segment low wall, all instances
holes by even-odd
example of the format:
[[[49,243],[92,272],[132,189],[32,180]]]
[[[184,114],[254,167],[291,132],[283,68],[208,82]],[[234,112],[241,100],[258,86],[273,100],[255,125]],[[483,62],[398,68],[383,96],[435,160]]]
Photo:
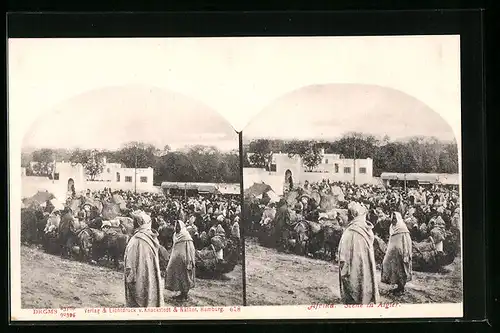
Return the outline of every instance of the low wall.
[[[22,198],[31,197],[39,191],[47,191],[53,193],[58,199],[62,200],[66,194],[67,185],[63,180],[54,181],[46,177],[24,176],[21,179],[21,184],[22,188],[21,193]],[[118,182],[94,181],[87,181],[80,187],[76,186],[76,191],[79,192],[89,189],[92,191],[97,191],[102,190],[105,188],[110,188],[113,190],[135,191],[134,183],[124,182],[116,183]],[[137,192],[156,192],[157,190],[151,183],[143,183],[137,182]]]
[[[47,177],[23,176],[21,179],[21,194],[22,198],[26,198],[35,195],[39,191],[47,191],[56,194],[58,191],[59,184],[54,182]]]

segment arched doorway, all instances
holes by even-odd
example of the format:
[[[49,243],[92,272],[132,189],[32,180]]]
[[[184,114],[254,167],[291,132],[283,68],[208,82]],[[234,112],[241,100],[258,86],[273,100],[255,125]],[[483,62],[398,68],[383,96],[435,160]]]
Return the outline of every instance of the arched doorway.
[[[288,190],[292,190],[293,188],[293,177],[292,173],[290,169],[287,169],[285,172],[285,188]]]
[[[69,191],[73,189],[74,187],[74,180],[71,178],[69,178],[68,181],[68,186],[67,190]]]
[[[71,178],[68,179],[67,189],[67,193],[72,196],[74,196],[76,191],[75,190],[74,180]]]

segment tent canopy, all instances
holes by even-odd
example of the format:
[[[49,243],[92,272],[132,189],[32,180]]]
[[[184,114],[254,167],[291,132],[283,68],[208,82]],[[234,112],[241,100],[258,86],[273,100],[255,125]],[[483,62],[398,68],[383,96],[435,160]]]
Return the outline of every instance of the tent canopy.
[[[216,193],[217,191],[217,187],[213,184],[205,184],[193,183],[171,182],[164,182],[160,185],[162,189],[166,189],[187,190],[195,190],[200,192],[211,193]]]
[[[240,186],[233,184],[222,184],[218,186],[218,191],[222,194],[236,195],[240,195]]]
[[[443,184],[448,185],[459,185],[460,181],[460,179],[459,174],[448,174],[446,175],[441,175],[443,176],[439,177],[439,181]]]
[[[36,203],[41,204],[46,202],[46,201],[54,199],[55,197],[53,194],[47,191],[39,191],[34,195],[26,199],[26,203]]]
[[[198,190],[199,192],[210,193],[216,193],[217,191],[216,187],[212,185],[200,185],[198,186]]]
[[[262,195],[265,193],[273,190],[271,186],[262,182],[263,183],[255,183],[244,191],[245,196],[249,195],[257,197]]]
[[[412,181],[417,181],[422,184],[435,184],[454,185],[458,185],[460,179],[459,174],[449,174],[427,173],[393,173],[385,172],[381,174],[381,179],[385,180]]]
[[[380,177],[384,180],[394,180],[405,181],[403,180],[410,181],[417,181],[423,183],[437,183],[438,181],[438,174],[424,173],[382,173]]]

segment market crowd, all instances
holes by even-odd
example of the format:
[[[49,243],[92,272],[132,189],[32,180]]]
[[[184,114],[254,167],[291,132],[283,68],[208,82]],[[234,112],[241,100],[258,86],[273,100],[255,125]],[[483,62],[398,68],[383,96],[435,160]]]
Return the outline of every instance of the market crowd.
[[[241,245],[239,225],[241,209],[238,197],[219,194],[208,194],[172,195],[160,193],[103,190],[78,193],[73,189],[67,193],[66,201],[62,203],[49,194],[42,201],[43,193],[38,193],[34,197],[23,200],[21,238],[24,243],[41,243],[47,252],[94,263],[111,260],[118,268],[124,262],[126,306],[161,306],[163,299],[163,289],[180,292],[177,298],[186,300],[188,291],[195,286],[195,277],[200,274],[215,275],[231,272],[236,265],[241,263]]]
[[[378,288],[375,281],[376,267],[382,270],[382,283],[396,286],[394,293],[402,293],[407,282],[412,280],[412,270],[431,270],[451,263],[460,253],[460,235],[461,229],[459,192],[457,188],[437,185],[407,187],[403,186],[359,185],[326,180],[298,185],[286,184],[283,197],[279,200],[273,200],[265,193],[256,198],[248,197],[245,201],[251,231],[259,229],[259,240],[268,240],[268,245],[285,252],[292,251],[307,255],[330,251],[330,259],[338,262],[342,300],[346,304],[364,304],[375,302],[378,296]]]

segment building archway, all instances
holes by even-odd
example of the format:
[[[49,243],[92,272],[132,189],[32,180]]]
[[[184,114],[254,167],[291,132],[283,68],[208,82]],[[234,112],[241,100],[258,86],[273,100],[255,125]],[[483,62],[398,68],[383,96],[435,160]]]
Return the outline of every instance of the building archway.
[[[73,178],[69,178],[68,181],[67,188],[67,192],[74,194],[75,194],[76,190],[75,192],[75,186]]]
[[[293,187],[293,175],[291,170],[289,169],[288,168],[285,172],[285,187],[289,190],[291,190]]]

